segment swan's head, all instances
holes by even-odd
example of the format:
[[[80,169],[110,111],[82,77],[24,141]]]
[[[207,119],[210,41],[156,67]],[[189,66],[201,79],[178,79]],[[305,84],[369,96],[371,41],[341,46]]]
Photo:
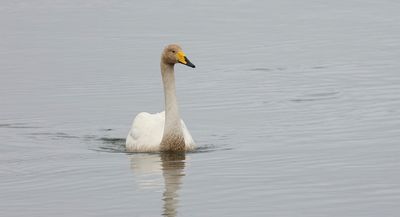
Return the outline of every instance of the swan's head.
[[[189,61],[185,54],[182,50],[180,46],[175,44],[171,44],[171,45],[166,46],[162,54],[162,59],[163,63],[173,65],[177,63],[180,63],[186,65],[190,67],[195,68],[195,65]]]

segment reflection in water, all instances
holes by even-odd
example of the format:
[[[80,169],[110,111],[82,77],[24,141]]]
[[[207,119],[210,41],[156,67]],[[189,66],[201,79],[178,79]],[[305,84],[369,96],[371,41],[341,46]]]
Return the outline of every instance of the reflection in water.
[[[184,175],[185,161],[185,153],[172,153],[164,152],[166,153],[161,153],[162,167],[163,174],[165,186],[165,190],[163,194],[164,205],[163,208],[163,215],[170,217],[176,216],[179,199],[177,192],[180,188],[181,180]]]
[[[179,201],[179,196],[177,191],[181,188],[182,178],[185,174],[184,171],[186,158],[185,153],[174,153],[164,152],[166,153],[154,154],[136,154],[131,156],[131,168],[134,173],[137,174],[140,181],[138,184],[143,188],[151,188],[159,186],[162,182],[159,178],[161,172],[164,181],[163,204],[163,216],[173,217],[177,216],[177,209]]]

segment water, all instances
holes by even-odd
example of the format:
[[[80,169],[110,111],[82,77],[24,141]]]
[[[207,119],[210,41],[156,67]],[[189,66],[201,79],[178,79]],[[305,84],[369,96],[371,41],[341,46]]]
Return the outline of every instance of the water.
[[[400,160],[400,61],[400,4],[396,1],[348,1],[344,2],[302,1],[195,1],[135,2],[118,0],[112,1],[42,1],[1,1],[0,10],[0,216],[303,216],[398,216],[400,212]],[[199,147],[195,152],[183,154],[129,154],[124,151],[124,139],[136,114],[142,111],[159,112],[164,107],[159,66],[160,53],[165,44],[179,42],[197,69],[177,65],[177,88],[181,114]]]

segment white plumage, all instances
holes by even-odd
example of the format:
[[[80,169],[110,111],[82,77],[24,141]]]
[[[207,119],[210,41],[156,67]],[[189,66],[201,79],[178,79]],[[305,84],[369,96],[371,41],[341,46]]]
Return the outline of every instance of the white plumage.
[[[126,139],[126,147],[128,151],[133,152],[155,152],[160,151],[160,144],[162,140],[163,136],[165,121],[165,110],[163,112],[152,114],[146,112],[142,112],[137,115],[134,120],[130,131]],[[187,150],[191,150],[194,149],[195,145],[194,141],[183,120],[181,118],[181,125]]]

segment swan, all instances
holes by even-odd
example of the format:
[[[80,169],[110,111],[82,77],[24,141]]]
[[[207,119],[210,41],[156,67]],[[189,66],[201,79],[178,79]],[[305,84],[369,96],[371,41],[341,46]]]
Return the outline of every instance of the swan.
[[[189,61],[182,49],[178,44],[172,44],[165,47],[162,53],[160,66],[164,90],[165,104],[165,111],[154,114],[143,112],[139,113],[134,119],[130,130],[126,139],[126,150],[130,152],[148,152],[171,151],[180,152],[193,150],[195,147],[195,143],[184,122],[180,118],[175,88],[174,64],[178,63],[186,65],[195,69],[195,65]]]

